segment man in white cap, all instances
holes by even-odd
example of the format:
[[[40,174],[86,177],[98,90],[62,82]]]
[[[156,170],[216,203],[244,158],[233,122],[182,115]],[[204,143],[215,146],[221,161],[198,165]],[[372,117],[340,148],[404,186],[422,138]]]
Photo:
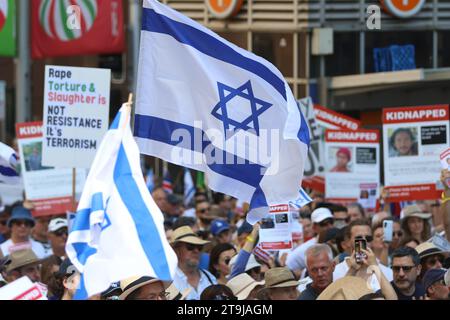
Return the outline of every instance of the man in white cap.
[[[55,218],[50,221],[48,228],[48,234],[47,236],[50,242],[53,254],[61,258],[63,258],[66,256],[65,247],[68,235],[68,226],[67,219],[63,218]]]
[[[314,210],[311,215],[311,220],[313,224],[313,229],[316,236],[301,245],[289,253],[286,262],[287,267],[295,273],[298,278],[302,270],[306,268],[306,251],[312,246],[318,243],[318,239],[320,234],[332,228],[334,221],[334,217],[331,211],[327,208],[322,207]]]
[[[200,255],[204,245],[210,242],[202,239],[188,226],[182,226],[173,231],[170,242],[177,255],[178,261],[178,267],[177,267],[173,282],[175,286],[180,292],[184,292],[186,289],[191,288],[191,291],[185,300],[200,300],[200,296],[204,289],[210,285],[217,284],[217,280],[210,272],[199,267]]]

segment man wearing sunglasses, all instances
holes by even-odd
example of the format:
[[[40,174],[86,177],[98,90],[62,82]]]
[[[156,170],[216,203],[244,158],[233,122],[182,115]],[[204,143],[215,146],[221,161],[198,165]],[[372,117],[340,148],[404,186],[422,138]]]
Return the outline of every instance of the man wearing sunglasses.
[[[13,208],[11,216],[7,223],[8,227],[11,229],[11,238],[0,245],[0,255],[4,256],[8,255],[17,250],[29,249],[33,250],[34,254],[40,259],[44,259],[47,255],[44,247],[38,242],[32,239],[31,238],[31,231],[35,224],[35,221],[31,214],[30,210],[22,206],[17,206]]]
[[[391,283],[397,295],[399,300],[416,300],[423,299],[425,295],[425,290],[422,284],[418,281],[418,277],[421,271],[420,259],[416,250],[409,247],[400,247],[393,252],[392,259],[392,267],[394,279]]]
[[[61,258],[63,258],[66,256],[65,247],[68,235],[68,226],[67,219],[61,218],[55,218],[50,221],[48,229],[48,238],[50,242],[53,254]]]
[[[438,269],[443,268],[443,265],[445,258],[446,253],[440,249],[430,242],[424,242],[417,246],[416,249],[420,257],[421,271],[419,279],[422,279],[424,275],[428,270],[433,269]]]
[[[329,229],[333,228],[334,217],[330,209],[322,207],[314,210],[311,215],[311,220],[313,224],[313,229],[316,236],[301,245],[289,253],[286,262],[287,267],[298,277],[300,277],[301,271],[306,268],[306,252],[309,248],[318,243],[318,239],[320,234],[324,233]]]
[[[204,289],[213,284],[217,284],[216,278],[208,271],[200,268],[200,255],[204,245],[210,242],[198,237],[189,226],[182,226],[173,231],[170,242],[178,258],[178,266],[175,274],[173,283],[180,292],[183,292],[188,289],[192,289],[186,299],[187,300],[200,300],[200,296]]]
[[[354,271],[356,270],[351,270],[352,262],[351,258],[355,256],[355,238],[364,239],[366,244],[367,248],[371,248],[371,243],[373,240],[372,234],[372,230],[370,224],[365,220],[353,220],[346,229],[347,235],[350,240],[351,251],[353,252],[352,257],[348,257],[342,262],[337,265],[333,274],[333,282],[345,276],[350,272]],[[392,270],[381,264],[379,260],[376,259],[378,267],[385,277],[389,282],[393,280]],[[381,289],[381,285],[378,280],[375,274],[371,274],[369,281],[374,291]],[[363,264],[359,264],[358,274],[366,274],[369,266]]]

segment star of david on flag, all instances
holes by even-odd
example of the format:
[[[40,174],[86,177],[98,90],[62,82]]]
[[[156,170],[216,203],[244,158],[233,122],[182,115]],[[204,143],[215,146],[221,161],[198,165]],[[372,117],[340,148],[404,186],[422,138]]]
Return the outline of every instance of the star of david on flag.
[[[292,93],[281,72],[268,61],[229,42],[203,26],[156,0],[144,0],[140,55],[139,60],[134,135],[141,153],[158,157],[166,161],[205,173],[208,186],[213,190],[227,194],[249,203],[251,211],[247,216],[248,222],[254,223],[267,214],[269,205],[286,204],[299,198],[299,192],[309,145],[309,129]]]
[[[253,129],[259,137],[259,122],[258,117],[264,112],[272,106],[272,104],[255,97],[253,91],[250,80],[240,87],[235,89],[222,83],[217,82],[220,100],[218,104],[214,108],[211,113],[215,117],[223,122],[224,130],[225,133],[232,129],[236,130],[241,129],[246,131]],[[229,116],[228,103],[232,101],[235,97],[240,97],[246,100],[248,100],[249,106],[248,110],[249,116],[242,121],[235,120]]]

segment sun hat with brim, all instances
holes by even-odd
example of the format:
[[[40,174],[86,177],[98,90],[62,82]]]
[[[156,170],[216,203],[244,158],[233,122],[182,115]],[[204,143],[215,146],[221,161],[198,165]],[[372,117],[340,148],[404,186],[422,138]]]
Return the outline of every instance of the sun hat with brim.
[[[180,292],[173,283],[167,288],[168,295],[167,300],[185,300],[191,291],[193,289],[190,287],[186,288],[183,292]]]
[[[362,297],[366,295],[374,292],[368,285],[366,281],[361,278],[352,276],[346,276],[339,279],[332,283],[318,296],[317,300],[358,300]]]
[[[265,272],[265,287],[260,290],[265,290],[275,288],[283,288],[295,286],[296,288],[298,285],[298,281],[296,281],[294,276],[290,269],[286,267],[276,267],[269,270]]]
[[[445,279],[445,275],[447,271],[446,269],[431,269],[427,271],[423,277],[423,283],[425,290],[426,290],[435,283],[437,282]]]
[[[32,216],[30,210],[24,207],[20,206],[17,206],[13,208],[11,216],[8,220],[7,222],[7,226],[11,229],[11,225],[14,220],[26,220],[31,222],[33,227],[35,224],[35,220]]]
[[[119,300],[124,300],[132,293],[141,287],[146,285],[149,284],[157,282],[162,282],[165,290],[170,286],[170,282],[159,280],[159,279],[148,276],[134,276],[121,281],[120,280],[120,285],[122,292],[123,293],[119,296]]]
[[[25,266],[28,266],[41,263],[42,262],[31,249],[23,249],[25,250],[20,250],[12,252],[9,256],[11,262],[8,265],[6,271],[9,272]]]
[[[187,226],[183,226],[174,230],[171,235],[171,239],[170,243],[173,244],[180,242],[182,242],[197,245],[204,245],[210,242],[202,239],[196,234],[193,231],[191,227]]]
[[[425,242],[420,244],[414,249],[418,252],[420,259],[422,259],[429,256],[437,254],[443,254],[444,252],[433,244],[434,243],[429,242]]]
[[[245,300],[250,295],[251,291],[255,289],[258,286],[262,286],[265,284],[265,280],[257,282],[250,276],[246,273],[242,273],[229,280],[226,284],[232,291],[235,296],[240,300]]]
[[[409,205],[404,208],[401,213],[402,219],[402,224],[406,222],[408,218],[415,217],[417,217],[425,220],[430,219],[432,215],[429,213],[423,213],[419,206],[415,205]]]

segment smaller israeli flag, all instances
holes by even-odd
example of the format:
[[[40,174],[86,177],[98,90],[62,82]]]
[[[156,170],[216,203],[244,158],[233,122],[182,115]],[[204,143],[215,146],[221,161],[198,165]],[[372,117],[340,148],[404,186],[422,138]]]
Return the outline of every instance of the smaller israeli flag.
[[[298,209],[299,209],[311,202],[312,202],[312,200],[308,194],[302,189],[304,188],[300,188],[298,198],[294,200],[289,202],[289,204],[293,206]]]
[[[166,167],[163,171],[163,182],[162,184],[163,190],[170,194],[173,193],[173,185],[172,180],[170,176],[170,173]]]
[[[17,184],[21,183],[21,179],[16,169],[17,164],[18,162],[18,158],[16,152],[12,148],[5,144],[0,142],[0,183],[11,184]]]
[[[185,168],[184,177],[184,203],[187,207],[188,206],[192,200],[194,196],[196,191],[192,177],[190,172],[189,169]]]
[[[172,280],[177,266],[177,258],[166,238],[163,222],[164,216],[152,198],[145,183],[141,168],[139,151],[130,129],[130,106],[123,105],[102,142],[94,160],[81,197],[76,216],[71,229],[66,246],[66,250],[68,257],[81,274],[80,286],[75,295],[75,299],[83,299],[106,290],[113,283],[134,276],[151,276],[166,282]]]

